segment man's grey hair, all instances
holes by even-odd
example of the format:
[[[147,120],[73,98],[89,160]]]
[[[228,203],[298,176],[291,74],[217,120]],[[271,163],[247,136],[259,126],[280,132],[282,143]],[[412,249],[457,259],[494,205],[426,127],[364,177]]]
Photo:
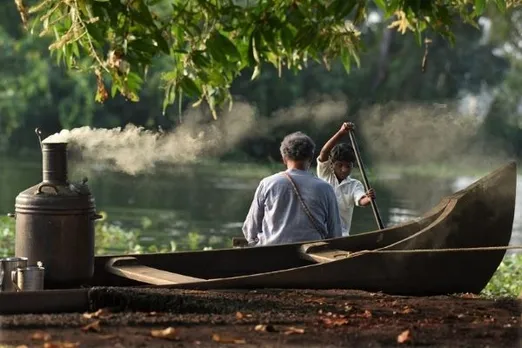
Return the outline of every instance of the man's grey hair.
[[[288,135],[282,140],[280,148],[281,155],[283,158],[286,157],[291,160],[298,161],[310,160],[313,158],[315,150],[315,144],[313,140],[307,135],[301,132],[295,132]]]

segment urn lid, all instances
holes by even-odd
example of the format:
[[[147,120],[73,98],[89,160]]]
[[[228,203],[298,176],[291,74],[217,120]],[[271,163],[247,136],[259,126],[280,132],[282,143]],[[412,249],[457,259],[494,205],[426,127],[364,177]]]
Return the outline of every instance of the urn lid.
[[[62,211],[67,211],[72,214],[78,212],[87,210],[90,211],[95,211],[95,204],[94,199],[86,183],[88,178],[84,178],[80,183],[70,183],[67,177],[67,142],[46,142],[41,142],[42,154],[42,182],[23,191],[16,197],[15,208],[16,212],[39,213]]]

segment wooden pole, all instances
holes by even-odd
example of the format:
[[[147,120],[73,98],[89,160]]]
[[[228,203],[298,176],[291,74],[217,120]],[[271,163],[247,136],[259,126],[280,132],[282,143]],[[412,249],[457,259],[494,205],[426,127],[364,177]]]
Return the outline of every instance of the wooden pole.
[[[360,169],[363,180],[363,182],[366,192],[371,188],[368,181],[363,163],[361,158],[359,149],[352,129],[349,133],[350,140],[355,153],[357,162]],[[378,208],[375,199],[371,199],[371,206],[379,229],[384,229],[384,225],[380,216]]]

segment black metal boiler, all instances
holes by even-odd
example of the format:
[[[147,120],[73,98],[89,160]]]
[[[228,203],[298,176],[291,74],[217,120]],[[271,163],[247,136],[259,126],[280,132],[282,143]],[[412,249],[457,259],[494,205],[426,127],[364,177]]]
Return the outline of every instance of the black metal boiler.
[[[28,257],[28,265],[35,265],[38,261],[42,261],[45,268],[44,289],[78,287],[89,280],[94,274],[94,226],[95,220],[101,218],[96,212],[94,199],[86,183],[87,179],[83,179],[81,183],[69,183],[67,176],[67,143],[44,143],[40,143],[42,148],[43,182],[20,193],[16,198],[14,215],[16,222],[15,256]]]

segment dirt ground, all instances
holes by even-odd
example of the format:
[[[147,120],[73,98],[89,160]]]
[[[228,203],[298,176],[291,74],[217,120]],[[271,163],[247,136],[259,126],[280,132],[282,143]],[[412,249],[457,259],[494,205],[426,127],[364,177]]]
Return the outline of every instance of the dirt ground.
[[[196,346],[209,347],[228,345],[275,347],[383,347],[406,346],[458,347],[522,347],[522,300],[510,299],[488,300],[471,295],[426,297],[403,297],[357,291],[335,290],[322,291],[302,290],[215,291],[211,292],[149,289],[142,289],[131,292],[105,292],[92,295],[92,312],[48,315],[5,315],[0,317],[0,346],[55,347],[174,347]]]

